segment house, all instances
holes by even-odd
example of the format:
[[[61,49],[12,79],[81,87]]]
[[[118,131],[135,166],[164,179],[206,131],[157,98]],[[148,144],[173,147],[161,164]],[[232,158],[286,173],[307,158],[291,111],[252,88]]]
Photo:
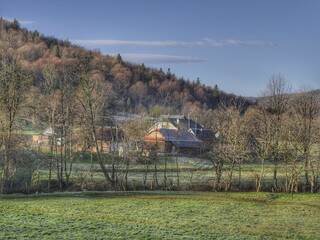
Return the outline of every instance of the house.
[[[188,118],[187,118],[183,115],[161,115],[158,122],[147,131],[150,132],[156,129],[164,128],[165,129],[185,130],[187,131],[190,129],[203,129],[205,128],[196,122]]]
[[[206,129],[204,128],[198,129],[190,128],[189,131],[190,133],[194,134],[197,138],[203,142],[205,146],[209,146],[210,143],[216,140],[216,136],[215,135],[210,129]]]
[[[174,115],[168,116],[162,115],[164,116],[160,116],[159,121],[155,123],[152,127],[148,129],[148,135],[144,137],[145,142],[149,148],[153,147],[154,148],[161,152],[165,152],[170,153],[179,151],[180,152],[197,152],[204,149],[208,146],[211,141],[214,141],[215,137],[212,131],[208,129],[206,129],[201,125],[194,121],[189,119],[182,115]]]
[[[117,127],[112,127],[108,126],[104,127],[100,126],[96,126],[96,131],[95,138],[96,142],[93,140],[92,133],[85,129],[74,129],[74,140],[73,140],[75,147],[76,151],[84,151],[97,152],[96,143],[100,152],[107,153],[118,151],[118,150],[122,143],[124,135],[123,131]]]
[[[114,152],[118,151],[124,137],[124,132],[120,129],[117,127],[101,127],[97,129],[97,139],[98,145],[101,151],[104,152]],[[93,150],[96,151],[96,149]]]
[[[53,130],[52,127],[49,127],[45,129],[41,134],[37,134],[33,135],[32,140],[33,138],[33,143],[39,145],[49,145],[50,143],[50,139],[54,134],[56,135],[57,145],[61,145],[61,129],[57,130],[55,134]]]
[[[174,129],[166,129],[162,128],[153,131],[146,136],[144,140],[146,144],[149,148],[156,148],[156,150],[160,152],[173,153],[177,153],[177,151],[185,153],[200,152],[200,150],[204,149],[205,147],[204,143],[200,140],[193,134],[187,131],[182,130],[178,131]]]
[[[95,144],[88,139],[91,137],[83,137],[83,134],[87,134],[84,129],[73,129],[72,140],[70,140],[70,135],[66,134],[64,139],[62,128],[58,126],[54,131],[52,127],[48,127],[40,134],[36,134],[32,136],[33,145],[47,147],[49,147],[52,140],[55,139],[55,146],[64,146],[65,142],[72,143],[72,148],[76,151],[84,151],[88,150],[95,152],[96,150]],[[123,139],[124,134],[122,130],[117,127],[97,127],[96,132],[96,138],[98,145],[99,149],[103,152],[112,152],[117,151]],[[52,137],[55,136],[55,138]]]

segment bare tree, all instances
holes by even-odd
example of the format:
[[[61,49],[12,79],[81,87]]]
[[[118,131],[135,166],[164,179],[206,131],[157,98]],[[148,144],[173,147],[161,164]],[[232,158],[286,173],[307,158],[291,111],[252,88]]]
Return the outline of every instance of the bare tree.
[[[281,74],[273,75],[270,80],[262,97],[262,99],[259,103],[259,108],[262,118],[262,122],[264,131],[261,138],[265,145],[264,147],[269,155],[268,158],[272,161],[274,165],[273,174],[273,190],[276,191],[278,190],[278,178],[277,176],[280,157],[280,147],[282,135],[284,131],[284,116],[287,111],[289,107],[289,102],[291,89],[290,85]]]
[[[98,161],[105,178],[108,184],[115,185],[115,182],[108,170],[106,166],[106,162],[101,147],[99,147],[97,126],[101,123],[101,113],[107,114],[110,108],[113,103],[113,96],[110,88],[107,87],[107,85],[103,84],[101,80],[90,77],[88,73],[83,73],[80,77],[80,83],[77,95],[76,96],[79,103],[81,107],[80,117],[84,126],[90,133],[89,139],[93,143],[97,156]]]
[[[50,148],[49,170],[48,185],[48,192],[50,191],[51,185],[52,173],[53,163],[56,158],[55,143],[57,142],[56,137],[57,137],[55,133],[56,129],[58,110],[58,98],[56,93],[57,89],[56,87],[57,81],[57,77],[58,79],[57,73],[52,65],[46,65],[43,71],[44,80],[43,87],[44,93],[49,97],[43,99],[48,101],[43,101],[40,103],[45,105],[42,108],[45,116],[42,116],[52,129],[53,133],[49,140]],[[57,174],[58,178],[61,174]]]
[[[310,88],[302,87],[301,91],[295,98],[292,103],[292,108],[291,117],[293,126],[292,130],[293,134],[292,133],[293,137],[290,142],[292,143],[302,157],[303,159],[304,182],[303,191],[309,191],[314,192],[316,187],[316,166],[318,159],[312,153],[312,149],[313,145],[317,142],[317,137],[319,129],[318,120],[318,116],[320,108],[320,103],[319,96]]]
[[[247,147],[247,135],[248,137],[246,122],[241,113],[243,112],[244,108],[244,102],[240,99],[232,100],[232,102],[221,102],[221,115],[219,134],[220,132],[220,142],[218,150],[219,155],[222,159],[222,161],[228,164],[228,170],[225,171],[226,175],[225,180],[225,190],[230,192],[232,185],[235,169],[237,166],[239,171],[238,180],[238,185],[241,186],[241,170],[243,162],[247,157],[248,150]]]
[[[299,192],[299,177],[303,169],[301,165],[301,153],[299,149],[299,143],[296,141],[299,137],[296,121],[295,114],[292,108],[291,108],[285,118],[286,125],[286,129],[284,137],[284,141],[282,143],[282,151],[286,153],[283,154],[284,160],[285,180],[284,184],[284,188],[285,192],[290,193]]]
[[[248,125],[250,130],[256,138],[260,139],[259,143],[254,154],[256,161],[260,163],[260,171],[255,173],[254,172],[255,180],[255,188],[257,192],[261,191],[263,186],[263,182],[265,175],[265,162],[271,154],[272,150],[272,145],[271,143],[272,139],[270,134],[271,130],[271,122],[266,111],[265,111],[259,104],[257,108],[249,109],[251,110],[245,114],[248,119],[249,123]]]
[[[3,164],[4,168],[4,172],[2,181],[1,192],[7,187],[13,176],[16,170],[16,166],[17,160],[15,156],[15,149],[19,141],[16,134],[18,117],[23,106],[25,94],[31,83],[32,77],[22,66],[19,62],[14,59],[5,58],[1,60],[0,67],[0,124],[1,144],[3,147],[3,154],[4,160]]]
[[[75,76],[73,73],[72,68],[67,66],[63,68],[59,68],[58,66],[46,65],[43,71],[44,80],[42,88],[44,93],[47,97],[42,103],[42,110],[43,108],[42,116],[43,120],[48,123],[52,130],[52,134],[50,137],[50,151],[49,172],[48,191],[50,191],[50,185],[52,174],[53,160],[55,160],[56,165],[57,177],[60,187],[61,188],[65,187],[69,182],[72,169],[73,155],[72,147],[74,119],[76,106],[74,99],[75,87],[74,80]]]

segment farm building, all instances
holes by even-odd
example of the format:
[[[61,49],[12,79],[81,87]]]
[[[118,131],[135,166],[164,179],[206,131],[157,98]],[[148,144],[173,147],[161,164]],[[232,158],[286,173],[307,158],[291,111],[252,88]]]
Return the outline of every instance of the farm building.
[[[97,127],[96,130],[96,136],[95,134],[97,145],[100,151],[104,153],[108,153],[118,151],[119,148],[123,139],[124,134],[122,130],[116,127],[111,127],[107,126],[109,127]],[[85,129],[78,129],[74,131],[74,138],[73,140],[76,151],[90,151],[95,152],[97,151],[95,143],[93,140],[91,132]]]
[[[102,152],[113,152],[118,151],[119,148],[122,141],[124,137],[124,134],[122,130],[116,127],[101,127],[97,129],[97,139],[99,147]]]
[[[196,122],[181,115],[174,115],[172,116],[161,116],[158,122],[153,125],[148,131],[148,135],[144,138],[146,143],[149,148],[153,147],[162,152],[170,153],[180,151],[178,152],[192,153],[192,152],[196,153],[204,149],[211,142],[215,140],[215,136],[211,130],[205,128]]]
[[[44,145],[48,145],[50,144],[50,140],[53,135],[57,136],[56,137],[57,145],[61,145],[61,138],[62,132],[61,128],[57,128],[55,132],[55,134],[52,128],[53,127],[48,127],[40,134],[34,134],[32,138],[33,142],[33,144]]]
[[[198,129],[190,128],[189,131],[190,133],[194,134],[197,138],[203,142],[205,146],[208,146],[211,142],[215,141],[216,138],[214,134],[210,129],[206,129],[204,128]]]
[[[36,134],[32,136],[32,141],[33,145],[45,147],[50,147],[50,142],[55,135],[55,146],[63,146],[65,141],[68,143],[72,142],[72,147],[74,151],[85,151],[89,150],[92,151],[96,151],[95,145],[87,136],[91,135],[84,129],[74,129],[72,133],[72,140],[69,134],[65,134],[66,139],[64,139],[61,128],[57,128],[55,132],[51,127],[46,128],[41,134]],[[103,152],[113,152],[118,150],[119,145],[123,138],[124,134],[122,130],[116,127],[97,127],[96,134],[96,138],[98,145],[99,149]]]
[[[203,129],[205,128],[196,122],[188,118],[187,118],[183,115],[163,115],[159,117],[159,121],[156,121],[158,122],[147,131],[150,132],[156,129],[161,129],[159,128],[168,129],[183,130],[187,131],[190,129],[194,129],[198,130]]]
[[[161,152],[174,153],[178,151],[188,153],[195,152],[199,152],[200,150],[206,148],[202,141],[198,139],[195,135],[187,131],[179,131],[172,129],[168,129],[160,128],[162,129],[155,130],[150,133],[145,137],[145,141],[148,146],[153,146],[157,148],[157,150]]]

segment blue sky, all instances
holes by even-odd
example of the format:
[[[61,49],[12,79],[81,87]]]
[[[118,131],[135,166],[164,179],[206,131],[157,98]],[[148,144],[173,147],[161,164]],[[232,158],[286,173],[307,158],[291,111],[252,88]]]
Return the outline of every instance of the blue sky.
[[[282,74],[291,84],[294,91],[303,83],[315,88],[320,88],[320,0],[197,0],[164,0],[160,1],[144,0],[96,0],[89,1],[57,0],[53,1],[33,0],[26,1],[10,0],[0,0],[0,16],[9,19],[17,18],[22,26],[32,30],[37,30],[41,33],[61,39],[67,39],[76,44],[92,49],[99,49],[102,53],[111,55],[120,53],[124,59],[154,67],[161,68],[165,71],[169,68],[178,77],[193,80],[199,78],[202,83],[213,86],[216,84],[226,92],[244,96],[259,96],[265,88],[268,81],[273,74]]]

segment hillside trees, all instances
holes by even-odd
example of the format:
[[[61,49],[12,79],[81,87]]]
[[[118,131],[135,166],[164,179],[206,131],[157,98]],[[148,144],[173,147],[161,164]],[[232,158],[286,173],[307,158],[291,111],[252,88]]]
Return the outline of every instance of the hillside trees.
[[[0,68],[0,131],[1,139],[0,143],[2,148],[1,149],[3,155],[3,159],[1,159],[1,164],[3,168],[3,172],[1,182],[1,192],[6,188],[8,188],[17,168],[17,157],[19,145],[22,141],[18,136],[17,132],[19,124],[18,125],[19,114],[20,114],[24,104],[25,96],[30,86],[33,77],[28,73],[16,59],[7,58],[1,59]]]
[[[142,106],[146,108],[148,104],[146,101],[148,99],[147,96],[147,87],[142,81],[138,81],[130,87],[129,92],[130,99],[132,99],[136,105],[137,106],[141,105]]]
[[[124,61],[120,55],[116,56],[104,56],[98,51],[90,51],[78,46],[73,45],[68,41],[59,40],[51,36],[46,36],[42,35],[36,31],[29,31],[22,27],[17,28],[13,23],[0,19],[0,54],[5,54],[17,57],[18,55],[32,70],[35,77],[34,83],[38,88],[42,78],[42,72],[44,65],[49,64],[75,62],[78,64],[77,69],[82,72],[82,70],[100,72],[105,80],[112,83],[112,89],[116,93],[119,111],[127,110],[128,105],[130,105],[129,109],[137,113],[146,113],[154,106],[158,105],[173,106],[177,111],[182,112],[185,105],[198,105],[202,108],[207,107],[211,109],[217,108],[219,101],[219,96],[226,96],[233,99],[233,96],[229,96],[222,91],[202,84],[198,81],[191,81],[176,77],[169,68],[165,74],[162,70],[155,69],[148,67],[143,64],[135,64]],[[135,85],[138,81],[144,84],[143,88],[147,93],[137,97],[135,93],[131,97],[129,90],[133,88],[139,89]]]
[[[124,65],[122,61],[121,62],[114,65],[110,71],[110,72],[113,76],[113,89],[116,93],[119,98],[119,101],[124,104],[125,99],[128,97],[127,91],[131,84],[130,82],[132,75],[132,73],[129,68],[128,68]]]

